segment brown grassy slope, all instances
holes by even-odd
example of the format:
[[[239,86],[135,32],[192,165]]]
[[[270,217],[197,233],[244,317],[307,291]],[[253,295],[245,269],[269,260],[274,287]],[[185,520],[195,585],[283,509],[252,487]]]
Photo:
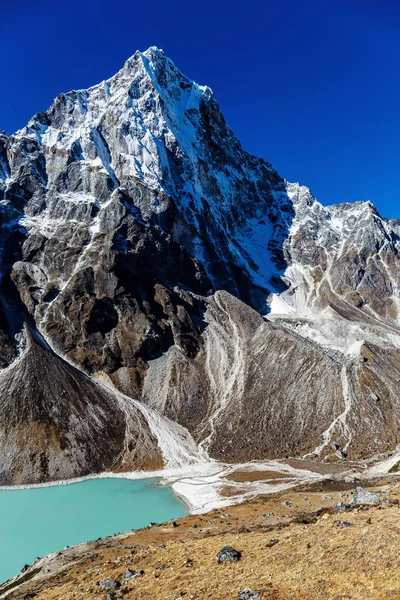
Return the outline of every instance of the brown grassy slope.
[[[145,574],[119,589],[114,598],[161,600],[188,599],[237,600],[239,590],[250,586],[262,597],[278,600],[400,599],[400,507],[395,502],[338,513],[333,510],[335,502],[348,500],[352,485],[346,484],[313,484],[226,509],[216,510],[204,515],[181,518],[176,528],[166,524],[76,547],[41,565],[42,572],[7,597],[20,600],[28,593],[34,594],[35,600],[104,600],[107,593],[98,588],[97,583],[106,577],[120,580],[125,569],[144,570]],[[243,553],[240,563],[217,564],[216,553],[226,544],[230,544]],[[392,476],[374,485],[396,501],[400,500],[400,486]],[[339,520],[350,522],[352,527],[337,526]],[[280,541],[268,548],[268,541],[275,538]]]

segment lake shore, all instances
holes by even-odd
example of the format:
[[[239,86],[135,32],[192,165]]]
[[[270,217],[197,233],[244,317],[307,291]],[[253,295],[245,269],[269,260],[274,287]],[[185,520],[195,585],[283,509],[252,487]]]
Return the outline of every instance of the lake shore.
[[[151,522],[162,522],[168,519],[177,518],[188,513],[187,506],[173,494],[171,488],[159,486],[156,478],[134,481],[118,478],[98,478],[64,485],[23,489],[0,490],[0,512],[2,516],[0,526],[0,582],[12,576],[22,568],[24,564],[31,564],[38,556],[42,556],[66,547],[120,532],[124,532],[145,527]]]
[[[361,481],[326,478],[222,509],[215,509],[205,514],[189,515],[168,523],[79,545],[51,555],[37,562],[23,574],[0,587],[0,599],[15,600],[32,593],[36,600],[53,600],[82,597],[89,600],[106,597],[98,587],[99,581],[108,578],[119,582],[127,569],[144,571],[143,575],[129,581],[116,591],[115,598],[160,600],[182,598],[225,600],[236,600],[241,589],[252,588],[263,598],[300,600],[344,598],[380,600],[400,598],[397,578],[399,559],[393,551],[398,539],[398,515],[400,499],[400,485],[398,475],[388,475],[361,484],[381,494],[382,504],[338,510],[336,504],[350,502],[355,488]],[[216,560],[216,553],[227,543],[241,551],[243,557],[239,563],[219,565]],[[341,522],[351,523],[347,526],[338,526]]]
[[[241,464],[230,464],[211,460],[192,464],[177,468],[166,468],[154,471],[106,472],[65,480],[52,481],[43,483],[11,486],[0,486],[0,490],[14,490],[44,488],[77,483],[92,480],[113,478],[135,480],[158,479],[157,485],[171,487],[173,494],[186,504],[190,513],[195,514],[230,505],[254,498],[259,495],[282,491],[307,482],[315,481],[328,477],[352,477],[356,475],[367,479],[388,472],[400,459],[400,448],[386,457],[373,457],[370,461],[325,463],[303,458],[253,461]]]
[[[289,460],[253,461],[239,465],[223,463],[215,461],[194,464],[176,468],[169,468],[153,471],[113,472],[105,472],[98,474],[91,474],[73,479],[52,481],[43,483],[8,486],[0,486],[0,490],[28,490],[70,485],[86,481],[112,478],[134,480],[157,479],[158,485],[171,487],[174,494],[187,505],[190,512],[194,514],[236,503],[256,496],[260,494],[277,492],[292,487],[302,482],[317,480],[335,471],[340,472],[350,470],[354,465],[347,465],[337,466],[332,469],[327,469],[319,463],[294,459],[291,465]],[[257,471],[260,475],[256,478],[248,478],[244,475],[241,482],[235,481],[234,473],[245,473],[249,471]],[[220,492],[229,485],[232,492],[228,499]]]

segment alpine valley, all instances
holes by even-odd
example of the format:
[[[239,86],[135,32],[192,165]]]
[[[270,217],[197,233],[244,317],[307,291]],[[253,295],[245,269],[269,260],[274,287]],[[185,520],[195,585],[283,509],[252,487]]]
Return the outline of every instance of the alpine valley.
[[[114,77],[93,87],[59,95],[47,111],[34,116],[25,128],[12,135],[0,134],[0,430],[0,485],[39,483],[103,472],[150,471],[210,462],[239,463],[262,459],[305,457],[326,462],[360,460],[393,452],[400,441],[400,221],[383,219],[369,201],[323,207],[305,187],[285,181],[270,164],[245,152],[221,113],[212,91],[186,78],[160,50],[154,47],[134,54]]]

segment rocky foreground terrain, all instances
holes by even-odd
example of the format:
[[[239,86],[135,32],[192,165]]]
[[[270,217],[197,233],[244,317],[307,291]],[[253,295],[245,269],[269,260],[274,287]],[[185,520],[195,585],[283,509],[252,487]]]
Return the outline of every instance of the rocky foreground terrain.
[[[47,111],[35,115],[21,131],[0,138],[0,484],[46,482],[99,472],[173,467],[216,460],[233,463],[257,459],[306,455],[328,461],[357,460],[393,450],[400,441],[400,327],[400,221],[383,219],[369,201],[323,207],[306,187],[286,182],[268,162],[246,153],[225,121],[212,91],[190,80],[157,48],[135,53],[115,76],[91,88],[59,94]]]
[[[0,599],[17,600],[32,598],[39,600],[115,600],[119,599],[186,600],[258,600],[266,598],[277,600],[383,600],[400,598],[398,541],[399,537],[400,485],[395,474],[364,483],[348,475],[329,479],[205,514],[185,517],[176,522],[153,525],[143,530],[90,542],[55,553],[24,568],[21,574],[0,587]]]

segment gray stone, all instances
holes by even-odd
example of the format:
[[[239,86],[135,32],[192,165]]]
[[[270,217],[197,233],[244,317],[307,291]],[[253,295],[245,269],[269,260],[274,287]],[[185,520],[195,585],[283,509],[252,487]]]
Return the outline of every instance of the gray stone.
[[[231,546],[227,545],[222,548],[218,553],[216,558],[219,563],[224,562],[236,562],[240,560],[241,558],[241,552],[236,550]]]
[[[139,570],[135,572],[133,576],[136,577],[140,577],[145,575],[145,571],[143,570]]]
[[[112,579],[104,579],[98,582],[99,587],[104,590],[111,590],[119,587],[119,583],[116,581]]]
[[[357,506],[367,504],[379,504],[381,501],[381,495],[375,492],[371,492],[361,487],[357,487],[354,494],[353,499],[353,505]]]
[[[354,525],[354,524],[344,521],[338,521],[337,523],[337,527],[342,527],[346,528],[353,527]]]
[[[260,597],[257,592],[250,588],[247,588],[240,591],[238,596],[239,600],[260,600]]]
[[[134,577],[135,573],[135,572],[129,569],[127,569],[124,573],[122,579],[122,584],[123,584],[130,579]]]

